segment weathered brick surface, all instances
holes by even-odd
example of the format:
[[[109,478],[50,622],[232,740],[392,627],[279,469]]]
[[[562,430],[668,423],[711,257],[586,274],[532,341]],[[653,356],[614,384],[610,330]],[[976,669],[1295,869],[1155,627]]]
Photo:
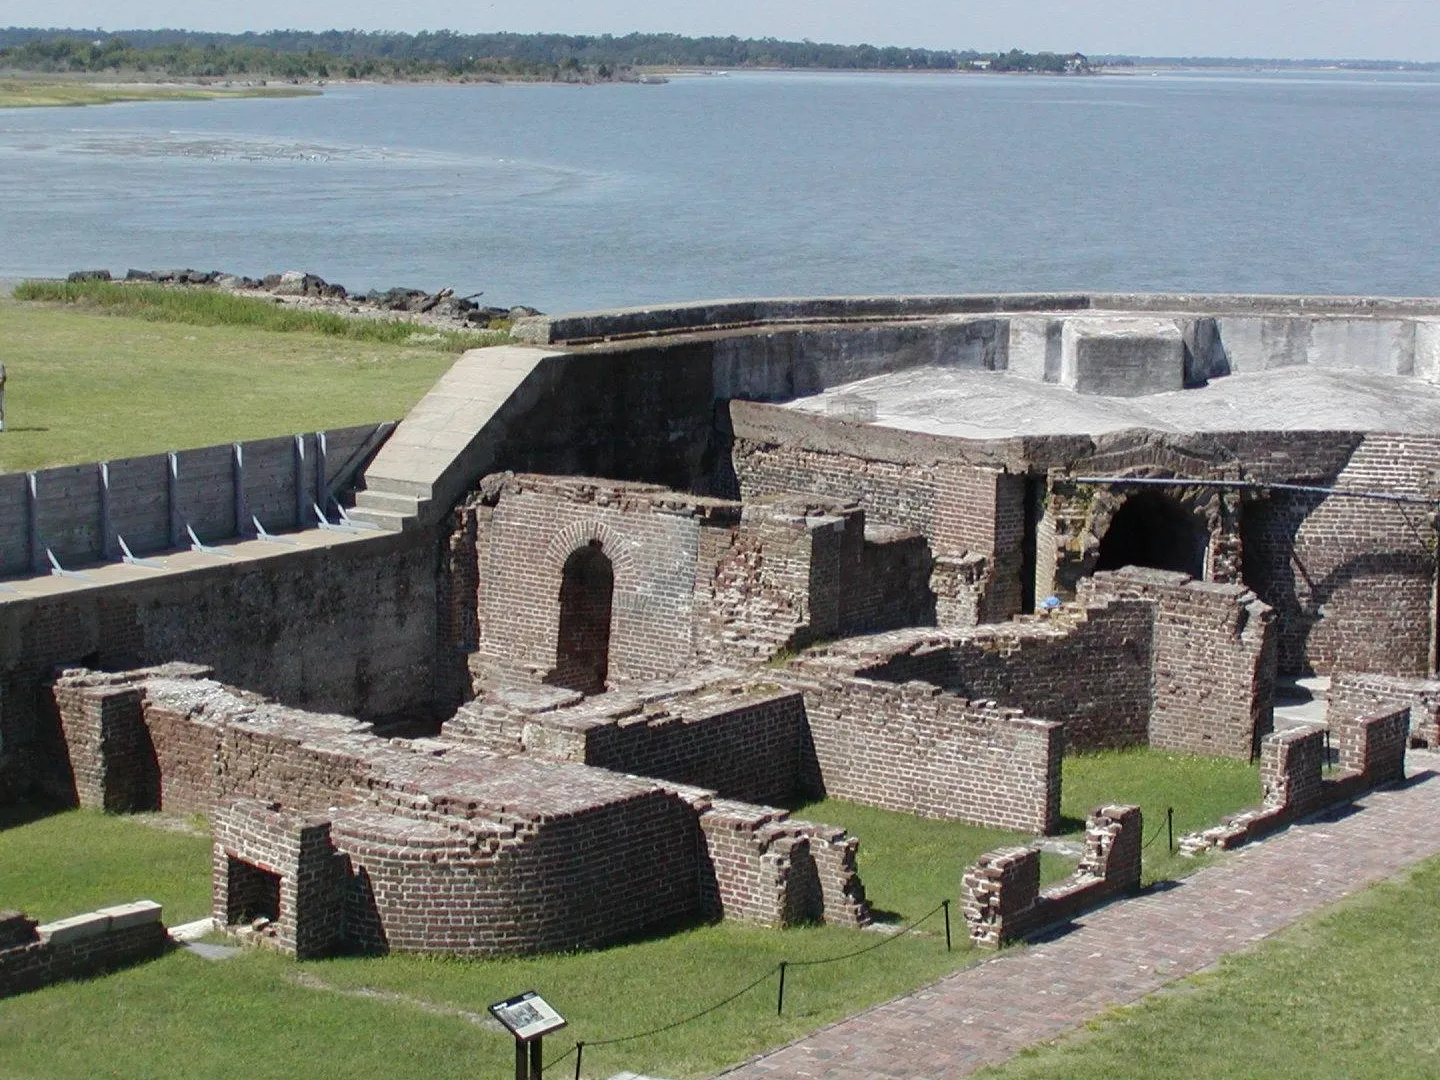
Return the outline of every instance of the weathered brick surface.
[[[161,920],[161,905],[140,901],[40,925],[17,912],[0,913],[0,998],[33,990],[62,980],[84,977],[158,956],[169,946],[168,932]]]
[[[1248,506],[1245,519],[1245,579],[1279,614],[1279,665],[1283,672],[1372,672],[1396,675],[1424,675],[1432,672],[1433,620],[1429,616],[1435,588],[1435,534],[1419,508],[1346,498],[1278,492]],[[1440,436],[1367,434],[1336,476],[1320,478],[1336,487],[1434,499],[1440,465]]]
[[[491,956],[597,945],[654,925],[706,913],[784,923],[820,918],[857,925],[869,917],[855,869],[855,841],[836,828],[788,820],[783,812],[731,802],[725,812],[755,821],[743,859],[702,860],[713,791],[687,790],[583,763],[597,757],[614,766],[717,780],[738,794],[790,795],[799,773],[802,700],[792,691],[714,687],[703,673],[686,686],[655,689],[652,701],[610,695],[560,710],[525,712],[518,697],[508,705],[523,723],[519,751],[504,757],[453,740],[381,740],[364,722],[286,708],[201,677],[204,672],[174,667],[117,674],[68,671],[54,685],[77,760],[91,751],[91,718],[109,702],[122,700],[151,751],[148,765],[131,754],[107,757],[88,789],[98,806],[138,788],[133,772],[159,769],[152,805],[206,813],[215,821],[213,910],[216,918],[247,938],[307,957],[342,946]],[[758,858],[778,880],[765,909],[747,876]]]
[[[7,754],[33,747],[32,778],[51,789],[64,787],[57,767],[61,745],[45,685],[56,668],[72,664],[115,669],[182,660],[212,666],[221,678],[301,707],[344,710],[370,719],[429,705],[432,696],[435,643],[434,533],[409,533],[310,549],[288,549],[272,558],[241,562],[222,559],[180,575],[146,578],[43,597],[7,597],[0,601],[0,679],[5,685],[0,723],[0,744]]]
[[[1039,887],[1039,848],[1014,846],[987,853],[961,875],[960,904],[970,938],[977,946],[994,948],[1043,926],[1068,919],[1112,897],[1138,889],[1140,883],[1143,822],[1140,808],[1132,806],[1103,806],[1087,817],[1084,853],[1072,876],[1042,891]]]
[[[1440,680],[1342,672],[1332,674],[1327,693],[1327,723],[1333,727],[1344,720],[1405,707],[1409,709],[1409,735],[1412,745],[1435,747],[1440,744]]]
[[[1144,744],[1151,710],[1151,650],[1153,605],[1145,600],[1099,598],[1083,605],[1071,605],[1048,617],[1038,616],[964,630],[931,631],[913,630],[877,635],[833,648],[833,655],[853,657],[858,675],[890,682],[920,680],[972,699],[995,701],[1035,718],[1064,723],[1066,747],[1077,750]]]
[[[1123,571],[1100,573],[1083,583],[1078,595],[1084,602],[1112,595],[1154,601],[1152,658],[1153,692],[1148,727],[1148,745],[1165,751],[1251,758],[1257,752],[1259,740],[1273,729],[1273,690],[1276,660],[1273,610],[1243,586],[1193,581],[1184,574],[1141,568],[1128,568]]]
[[[1260,761],[1263,800],[1261,807],[1228,817],[1218,826],[1181,838],[1179,849],[1192,855],[1212,847],[1231,848],[1261,837],[1331,804],[1348,801],[1368,791],[1403,779],[1409,712],[1407,708],[1362,717],[1336,716],[1330,724],[1331,741],[1338,752],[1335,772],[1325,774],[1326,730],[1314,724],[1271,734],[1260,742]]]
[[[1053,831],[1059,822],[1060,768],[1063,746],[1061,725],[961,697],[920,681],[897,684],[837,673],[823,674],[814,665],[783,673],[786,683],[804,692],[814,759],[814,782],[830,795],[921,816],[965,820],[985,825],[1040,832]]]

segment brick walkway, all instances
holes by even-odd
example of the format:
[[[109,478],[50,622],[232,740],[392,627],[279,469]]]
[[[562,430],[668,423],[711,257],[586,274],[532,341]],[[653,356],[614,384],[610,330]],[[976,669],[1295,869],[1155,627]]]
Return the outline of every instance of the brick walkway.
[[[1112,905],[1079,918],[1071,931],[949,976],[933,986],[840,1021],[790,1045],[725,1072],[725,1080],[757,1080],[771,1077],[929,1080],[965,1076],[981,1066],[1006,1059],[1025,1046],[1053,1038],[1112,1007],[1131,1002],[1177,978],[1190,974],[1275,932],[1304,915],[1440,852],[1440,757],[1412,752],[1408,762],[1411,779],[1404,787],[1368,794],[1353,812],[1346,808],[1229,855],[1218,865],[1199,871],[1169,889]]]

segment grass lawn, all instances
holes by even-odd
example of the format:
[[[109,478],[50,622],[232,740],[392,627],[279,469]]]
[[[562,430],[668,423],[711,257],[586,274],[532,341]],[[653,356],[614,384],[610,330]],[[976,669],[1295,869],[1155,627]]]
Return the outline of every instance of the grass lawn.
[[[6,430],[0,433],[0,472],[101,460],[401,418],[453,362],[454,353],[437,350],[433,341],[412,345],[351,340],[305,331],[283,333],[231,325],[209,326],[150,321],[77,308],[0,301],[0,341],[5,342]]]
[[[1131,804],[1141,806],[1147,846],[1143,854],[1142,883],[1147,884],[1180,876],[1205,862],[1170,854],[1165,833],[1166,807],[1174,808],[1174,835],[1176,840],[1186,833],[1218,823],[1223,816],[1261,803],[1258,765],[1231,759],[1172,754],[1141,748],[1077,755],[1065,758],[1062,791],[1063,831],[1081,833],[1087,812],[1104,804]]]
[[[934,914],[914,932],[896,937],[822,926],[776,931],[726,924],[694,926],[603,949],[522,959],[462,961],[407,956],[338,958],[301,964],[257,951],[214,964],[184,952],[100,979],[59,985],[6,1001],[0,1032],[0,1074],[16,1080],[143,1076],[157,1080],[290,1077],[392,1078],[404,1062],[421,1063],[430,1078],[508,1075],[513,1056],[509,1038],[477,1018],[487,1004],[530,988],[539,989],[571,1022],[567,1031],[546,1041],[551,1062],[580,1040],[595,1044],[679,1021],[754,983],[753,988],[703,1019],[654,1036],[585,1050],[583,1075],[600,1078],[624,1070],[676,1078],[703,1075],[940,977],[985,955],[970,951],[958,910],[952,908],[954,952],[945,952],[943,919]],[[46,919],[141,896],[160,900],[171,923],[196,917],[208,910],[209,842],[203,838],[165,832],[133,819],[75,810],[0,829],[0,898]],[[907,925],[956,895],[961,869],[985,849],[1028,841],[1021,834],[918,819],[828,798],[795,808],[795,816],[844,826],[861,837],[860,868],[870,899],[886,922]],[[1078,817],[1095,804],[1137,797],[1146,807],[1179,803],[1177,788],[1193,793],[1185,806],[1229,810],[1245,804],[1255,780],[1249,766],[1129,752],[1071,758],[1066,763],[1066,814]],[[785,1016],[775,1016],[778,963],[836,957],[878,945],[861,956],[787,971]],[[1047,854],[1041,865],[1047,881],[1068,874],[1070,862]],[[570,1056],[555,1075],[573,1075]]]
[[[141,101],[206,100],[246,97],[290,97],[316,95],[320,90],[302,87],[273,87],[205,88],[192,86],[118,85],[98,85],[91,82],[12,78],[0,80],[0,107],[79,106]]]
[[[150,899],[162,904],[167,926],[190,921],[209,914],[211,843],[209,836],[169,830],[142,823],[138,818],[107,815],[93,810],[72,810],[28,821],[0,807],[0,908],[22,910],[43,922],[138,899]]]
[[[1073,1036],[1025,1053],[1004,1066],[976,1074],[989,1080],[1125,1080],[1158,1077],[1204,1077],[1208,1080],[1397,1080],[1440,1076],[1440,1031],[1434,1021],[1434,1003],[1440,1000],[1440,937],[1434,933],[1434,913],[1440,905],[1440,860],[1430,860],[1404,879],[1381,884],[1285,931],[1250,952],[1227,958],[1213,971],[1186,980],[1127,1009],[1117,1010]]]

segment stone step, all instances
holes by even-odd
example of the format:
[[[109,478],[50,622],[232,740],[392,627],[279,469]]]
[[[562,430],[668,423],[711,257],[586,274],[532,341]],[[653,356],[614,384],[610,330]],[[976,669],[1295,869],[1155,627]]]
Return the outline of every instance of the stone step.
[[[432,494],[432,486],[428,481],[383,475],[372,471],[365,474],[363,479],[365,490],[410,496],[427,500]]]
[[[365,489],[355,493],[355,507],[368,510],[376,510],[420,516],[428,506],[428,501],[411,495]]]
[[[374,525],[383,530],[397,532],[413,529],[419,527],[419,520],[414,512],[404,512],[382,509],[370,509],[358,507],[348,511],[349,516],[356,521]]]

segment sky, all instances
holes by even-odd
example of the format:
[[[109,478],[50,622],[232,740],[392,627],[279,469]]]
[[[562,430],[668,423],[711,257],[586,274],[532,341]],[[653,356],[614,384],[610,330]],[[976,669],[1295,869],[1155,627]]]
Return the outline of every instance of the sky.
[[[118,29],[167,27],[232,32],[275,29],[439,30],[592,33],[667,32],[929,47],[1071,51],[1141,55],[1440,60],[1440,0],[993,0],[610,0],[603,4],[573,0],[473,0],[468,5],[439,0],[306,0],[243,0],[0,0],[0,25]]]

